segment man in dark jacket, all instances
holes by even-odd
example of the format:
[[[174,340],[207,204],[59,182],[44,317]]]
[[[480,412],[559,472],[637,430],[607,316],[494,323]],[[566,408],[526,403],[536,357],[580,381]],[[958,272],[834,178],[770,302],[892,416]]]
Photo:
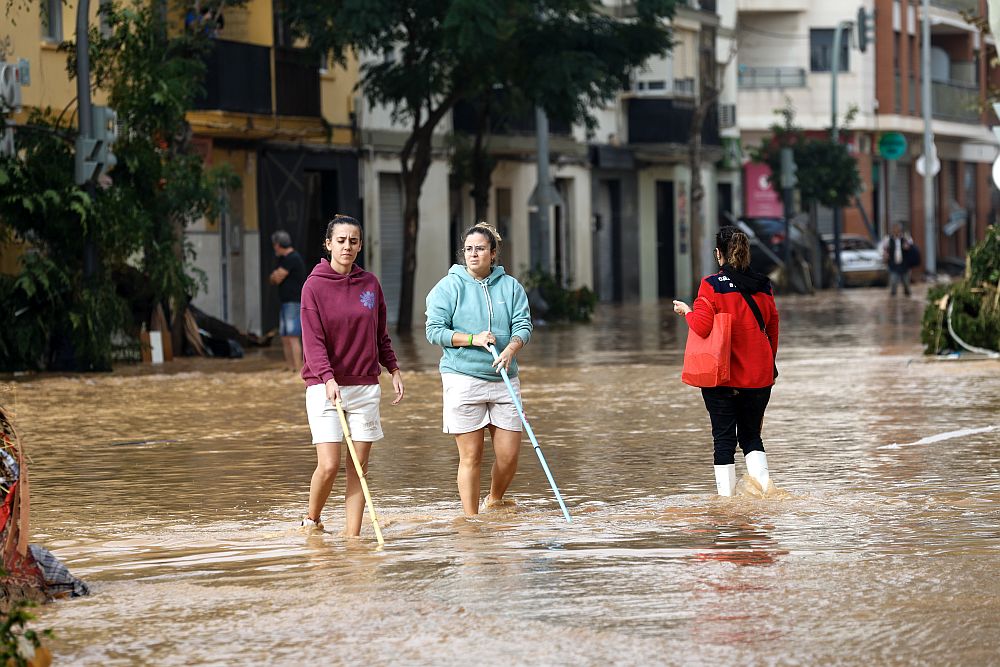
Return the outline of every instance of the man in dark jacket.
[[[911,237],[905,232],[901,223],[896,222],[892,225],[891,233],[883,242],[883,256],[888,266],[890,295],[895,297],[898,285],[902,284],[906,296],[910,296],[910,270],[913,265],[913,258],[916,248]]]

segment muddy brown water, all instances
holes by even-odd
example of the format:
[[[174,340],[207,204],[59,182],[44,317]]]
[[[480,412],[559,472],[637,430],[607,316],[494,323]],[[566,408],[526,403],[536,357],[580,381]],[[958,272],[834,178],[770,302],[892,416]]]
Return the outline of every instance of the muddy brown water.
[[[462,519],[454,479],[458,462],[453,440],[440,432],[440,387],[435,350],[420,339],[397,342],[408,394],[402,405],[382,407],[386,439],[374,449],[369,480],[387,543],[378,551],[367,518],[361,540],[341,538],[343,475],[324,516],[329,534],[306,538],[293,529],[304,510],[313,462],[300,381],[280,371],[273,355],[237,360],[182,360],[163,373],[132,367],[107,376],[19,378],[5,384],[32,459],[32,540],[48,546],[95,589],[93,596],[41,608],[38,626],[54,628],[57,664],[101,665],[376,664],[1000,664],[1000,362],[926,361],[917,342],[921,300],[891,299],[880,290],[855,290],[778,301],[782,317],[780,374],[766,418],[764,438],[780,499],[715,497],[708,420],[698,392],[678,382],[684,332],[668,305],[601,307],[593,325],[540,327],[521,356],[525,408],[575,521],[566,525],[527,440],[511,493],[517,507]]]

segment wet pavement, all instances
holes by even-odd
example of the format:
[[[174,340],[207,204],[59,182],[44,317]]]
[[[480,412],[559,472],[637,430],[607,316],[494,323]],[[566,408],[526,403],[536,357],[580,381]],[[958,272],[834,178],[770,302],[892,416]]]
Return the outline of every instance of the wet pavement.
[[[778,299],[782,320],[779,378],[766,416],[764,438],[779,498],[715,496],[709,424],[699,392],[678,381],[685,331],[668,305],[601,307],[592,325],[540,327],[521,356],[525,408],[575,522],[566,525],[526,438],[511,495],[518,505],[470,519],[460,518],[454,441],[441,432],[438,352],[420,338],[396,342],[408,393],[400,406],[382,405],[386,439],[373,449],[369,480],[387,543],[378,551],[367,518],[360,540],[342,538],[342,473],[324,517],[328,534],[305,538],[294,529],[305,508],[314,459],[305,418],[302,382],[284,372],[272,350],[240,361],[184,359],[160,369],[129,367],[107,376],[24,378],[5,383],[32,463],[32,540],[50,548],[94,588],[94,596],[42,608],[38,625],[55,629],[56,665],[357,664],[998,664],[1000,604],[1000,362],[925,360],[918,343],[922,300],[889,297],[878,289]]]

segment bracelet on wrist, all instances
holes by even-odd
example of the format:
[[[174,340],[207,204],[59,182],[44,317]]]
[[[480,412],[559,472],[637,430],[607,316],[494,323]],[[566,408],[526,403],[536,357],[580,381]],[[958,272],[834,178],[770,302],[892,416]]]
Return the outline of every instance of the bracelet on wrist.
[[[468,346],[472,346],[473,344],[473,338],[474,338],[473,334],[469,334],[468,337]]]

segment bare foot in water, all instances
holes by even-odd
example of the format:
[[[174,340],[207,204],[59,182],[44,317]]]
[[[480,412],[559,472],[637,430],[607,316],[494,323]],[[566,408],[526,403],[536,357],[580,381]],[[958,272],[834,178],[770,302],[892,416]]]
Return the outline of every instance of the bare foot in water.
[[[491,495],[487,495],[483,502],[483,509],[490,510],[516,506],[516,502],[514,500],[505,498],[497,499],[493,498]]]

